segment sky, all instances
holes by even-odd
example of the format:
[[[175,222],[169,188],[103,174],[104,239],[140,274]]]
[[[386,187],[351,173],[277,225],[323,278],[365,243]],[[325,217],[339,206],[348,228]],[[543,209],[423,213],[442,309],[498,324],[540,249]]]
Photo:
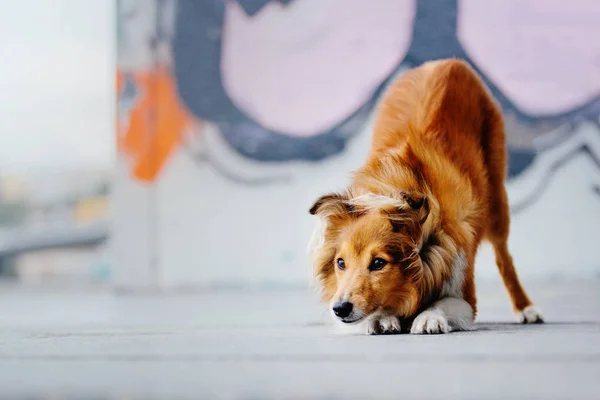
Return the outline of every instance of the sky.
[[[0,173],[21,173],[49,169],[57,170],[81,168],[111,168],[115,156],[114,133],[114,94],[115,58],[115,2],[108,0],[0,0],[0,127]]]

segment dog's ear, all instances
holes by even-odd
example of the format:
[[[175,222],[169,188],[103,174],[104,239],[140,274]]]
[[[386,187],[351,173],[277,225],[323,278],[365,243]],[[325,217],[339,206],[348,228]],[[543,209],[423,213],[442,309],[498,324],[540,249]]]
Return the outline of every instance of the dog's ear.
[[[400,195],[405,203],[392,212],[388,213],[389,219],[395,232],[403,232],[411,236],[418,236],[423,224],[426,220],[430,211],[430,206],[426,195],[414,192],[402,192]]]
[[[420,224],[423,224],[426,220],[428,216],[430,211],[430,207],[429,202],[426,195],[420,193],[416,193],[402,192],[401,194],[402,198],[406,201],[410,208],[411,212],[413,212],[415,216],[415,220]]]
[[[352,212],[353,208],[348,201],[348,197],[345,195],[337,193],[333,193],[324,195],[317,199],[309,211],[311,215],[321,215],[325,217],[331,215],[340,214],[344,214]]]
[[[318,215],[318,223],[312,237],[309,245],[309,249],[312,255],[314,279],[320,289],[323,301],[329,302],[336,292],[337,286],[334,263],[336,251],[337,236],[339,235],[339,226],[344,223],[346,219],[352,215],[353,209],[349,202],[349,196],[342,194],[332,193],[319,197],[310,209],[310,215]]]

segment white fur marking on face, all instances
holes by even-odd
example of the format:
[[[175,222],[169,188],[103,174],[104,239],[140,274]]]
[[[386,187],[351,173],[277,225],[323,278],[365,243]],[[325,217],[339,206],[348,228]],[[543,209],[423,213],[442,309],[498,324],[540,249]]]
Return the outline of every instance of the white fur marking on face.
[[[381,209],[392,208],[405,209],[410,208],[406,201],[397,199],[392,197],[381,195],[377,195],[372,193],[368,193],[353,198],[349,200],[349,204],[363,207],[367,209]]]
[[[543,317],[541,312],[535,305],[531,305],[520,311],[516,313],[518,321],[521,323],[536,323],[543,322]]]
[[[313,255],[324,245],[325,239],[325,232],[327,228],[327,220],[322,217],[318,217],[316,222],[315,227],[309,241],[308,248],[309,254]]]
[[[441,297],[451,297],[462,298],[463,294],[463,287],[465,272],[467,266],[467,262],[465,253],[461,250],[455,257],[453,262],[451,275],[449,279],[443,285],[441,293]]]
[[[436,302],[429,308],[417,316],[413,322],[411,329],[411,334],[428,334],[447,333],[453,331],[461,331],[472,330],[473,316],[473,311],[471,307],[465,300],[457,298],[447,297]]]
[[[316,221],[315,227],[309,241],[307,249],[312,259],[313,266],[310,271],[311,273],[309,278],[309,282],[311,285],[315,284],[314,280],[315,276],[315,268],[316,266],[314,260],[315,256],[321,249],[325,243],[325,234],[327,227],[327,218],[319,216]],[[316,282],[318,287],[319,282]]]
[[[365,318],[363,313],[355,309],[348,318],[353,319],[357,319],[357,322],[351,323],[345,323],[340,320],[334,313],[330,304],[329,308],[329,312],[332,318],[333,323],[334,333],[339,334],[355,334],[360,335],[364,334],[365,330],[365,326],[368,322],[368,318]]]

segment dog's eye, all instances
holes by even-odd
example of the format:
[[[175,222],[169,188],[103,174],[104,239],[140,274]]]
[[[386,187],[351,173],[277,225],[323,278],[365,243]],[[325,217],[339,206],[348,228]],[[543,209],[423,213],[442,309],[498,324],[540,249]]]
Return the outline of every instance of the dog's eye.
[[[384,268],[387,264],[387,261],[381,258],[375,258],[371,263],[369,267],[369,270],[374,271],[380,270]]]
[[[340,270],[345,270],[345,262],[342,258],[338,258],[336,262],[337,266]]]

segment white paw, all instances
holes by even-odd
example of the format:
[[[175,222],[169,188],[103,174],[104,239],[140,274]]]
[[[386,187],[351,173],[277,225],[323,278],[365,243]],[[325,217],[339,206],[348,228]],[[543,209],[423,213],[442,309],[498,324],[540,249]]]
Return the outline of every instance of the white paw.
[[[524,324],[529,323],[543,323],[543,317],[541,312],[535,305],[531,305],[520,311],[517,312],[516,315],[519,322]]]
[[[426,310],[417,316],[413,322],[411,329],[411,334],[434,334],[447,333],[451,331],[450,326],[446,317],[443,313],[437,310]]]
[[[368,321],[366,329],[368,335],[385,334],[393,334],[401,332],[401,327],[399,318],[395,316],[389,315],[381,315],[373,318]]]

